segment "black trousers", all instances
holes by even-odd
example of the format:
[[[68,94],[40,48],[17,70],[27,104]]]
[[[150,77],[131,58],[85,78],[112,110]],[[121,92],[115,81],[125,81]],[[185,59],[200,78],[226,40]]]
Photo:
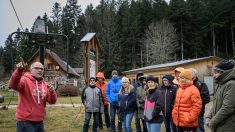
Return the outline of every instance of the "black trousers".
[[[197,128],[198,127],[183,127],[179,126],[177,127],[178,131],[179,132],[196,132]]]
[[[104,109],[105,123],[107,128],[110,128],[110,120],[109,109],[109,105],[104,105]],[[99,128],[103,129],[103,122],[102,117],[102,113],[99,113],[99,123],[98,124]]]

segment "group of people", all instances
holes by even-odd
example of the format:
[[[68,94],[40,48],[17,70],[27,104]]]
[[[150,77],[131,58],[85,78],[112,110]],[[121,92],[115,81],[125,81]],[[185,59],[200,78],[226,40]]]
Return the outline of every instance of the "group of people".
[[[103,129],[103,122],[102,117],[105,116],[105,126],[112,132],[118,131],[133,132],[131,124],[134,116],[135,119],[136,132],[160,132],[162,122],[164,122],[166,132],[204,132],[204,122],[213,132],[220,132],[224,131],[231,132],[235,130],[235,98],[232,96],[235,95],[235,74],[234,61],[225,60],[217,64],[213,69],[213,75],[216,85],[214,90],[213,105],[209,114],[204,117],[205,110],[205,106],[210,100],[209,91],[206,84],[202,82],[198,79],[198,72],[195,68],[186,69],[180,66],[174,70],[174,77],[171,75],[166,75],[162,77],[162,85],[160,86],[153,75],[145,76],[143,72],[137,73],[136,79],[136,83],[132,85],[127,77],[119,78],[118,71],[112,71],[112,79],[107,83],[105,79],[104,73],[100,72],[94,77],[89,78],[89,86],[83,90],[81,97],[85,108],[85,118],[83,128],[83,132],[88,132],[91,115],[94,119],[92,131],[95,132],[99,129]],[[13,73],[9,81],[9,88],[13,89],[19,92],[19,103],[16,112],[16,128],[17,132],[44,132],[43,122],[45,117],[45,111],[46,103],[55,104],[57,97],[53,86],[43,80],[43,74],[44,68],[42,64],[38,62],[33,63],[30,68],[31,72],[23,74],[26,64],[22,61],[16,65],[16,69]]]

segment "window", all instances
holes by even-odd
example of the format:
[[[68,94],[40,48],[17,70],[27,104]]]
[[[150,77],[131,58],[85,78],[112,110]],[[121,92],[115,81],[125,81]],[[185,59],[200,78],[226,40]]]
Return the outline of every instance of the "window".
[[[53,66],[52,63],[48,63],[47,66],[48,71],[49,70],[53,70]]]

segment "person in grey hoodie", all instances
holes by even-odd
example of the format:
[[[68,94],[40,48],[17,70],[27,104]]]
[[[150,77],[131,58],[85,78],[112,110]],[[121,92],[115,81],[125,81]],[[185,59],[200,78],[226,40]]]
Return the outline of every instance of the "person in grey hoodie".
[[[96,78],[92,77],[91,77],[89,81],[89,87],[85,88],[82,93],[82,102],[85,107],[85,118],[83,128],[83,132],[88,132],[89,127],[89,123],[92,115],[93,114],[94,121],[93,126],[92,132],[97,132],[98,123],[99,119],[99,113],[102,113],[104,108],[103,109],[104,105],[103,107],[102,93],[101,90],[97,87],[96,86]]]

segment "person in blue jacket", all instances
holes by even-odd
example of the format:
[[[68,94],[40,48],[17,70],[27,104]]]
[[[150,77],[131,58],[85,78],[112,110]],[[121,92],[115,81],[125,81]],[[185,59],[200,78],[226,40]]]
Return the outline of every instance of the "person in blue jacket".
[[[106,90],[106,98],[107,98],[110,105],[110,119],[111,117],[110,123],[111,131],[115,132],[116,130],[115,121],[116,111],[117,113],[119,109],[118,102],[118,96],[121,86],[122,86],[121,81],[118,75],[118,71],[114,70],[112,72],[112,78],[107,85]],[[118,126],[118,131],[121,131],[122,129],[122,121],[121,123],[119,119]]]

